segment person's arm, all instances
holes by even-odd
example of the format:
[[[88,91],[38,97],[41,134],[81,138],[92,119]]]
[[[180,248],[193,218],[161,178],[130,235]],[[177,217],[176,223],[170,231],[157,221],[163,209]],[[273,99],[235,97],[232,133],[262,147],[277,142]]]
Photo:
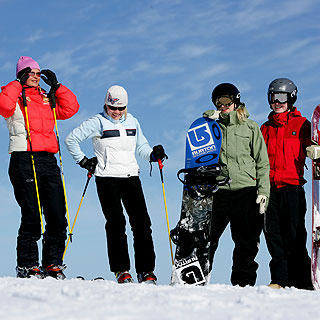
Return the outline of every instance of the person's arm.
[[[56,111],[57,119],[62,120],[68,119],[78,112],[80,106],[74,93],[69,89],[65,86],[61,84],[55,93],[56,107]]]
[[[301,129],[301,135],[300,135],[302,138],[303,150],[306,154],[311,160],[316,160],[320,158],[320,147],[318,143],[317,145],[315,141],[314,144],[311,140],[311,124],[307,119],[302,126]],[[318,136],[320,136],[320,133],[318,129]]]
[[[51,107],[55,108],[57,119],[62,120],[67,119],[71,117],[78,112],[79,108],[79,104],[75,95],[72,91],[65,86],[58,82],[57,78],[54,72],[50,70],[46,69],[41,71],[42,76],[41,77],[46,84],[50,86],[50,90],[48,94],[48,98],[50,99],[51,103]]]
[[[259,195],[263,195],[269,198],[270,192],[270,177],[269,179],[270,166],[269,159],[265,142],[262,134],[257,124],[254,124],[253,130],[252,149],[252,155],[255,161],[256,165],[257,186]]]
[[[22,91],[22,85],[17,81],[15,80],[4,86],[1,88],[2,90],[0,94],[0,115],[4,117],[4,118],[8,118],[13,115],[14,111],[15,111],[16,107],[17,100],[20,95]]]
[[[101,136],[101,127],[100,120],[95,116],[85,121],[69,133],[65,140],[66,147],[76,162],[77,164],[86,157],[83,151],[81,150],[80,145],[81,142],[89,138],[96,136]]]
[[[142,130],[138,121],[136,119],[136,129],[137,127],[136,136],[136,151],[140,157],[149,161],[152,150],[147,140],[143,134]]]

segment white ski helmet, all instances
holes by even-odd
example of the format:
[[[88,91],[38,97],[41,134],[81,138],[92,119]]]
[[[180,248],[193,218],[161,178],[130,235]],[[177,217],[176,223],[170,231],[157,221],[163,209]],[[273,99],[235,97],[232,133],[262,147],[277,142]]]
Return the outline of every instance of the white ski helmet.
[[[105,99],[105,105],[113,106],[117,106],[122,107],[127,106],[128,102],[128,95],[126,91],[122,86],[114,85],[115,86],[111,86],[107,91]]]

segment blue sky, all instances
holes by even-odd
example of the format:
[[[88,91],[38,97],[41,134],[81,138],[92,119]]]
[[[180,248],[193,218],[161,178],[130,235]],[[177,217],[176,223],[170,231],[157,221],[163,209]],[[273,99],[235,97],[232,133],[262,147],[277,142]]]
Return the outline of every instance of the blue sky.
[[[200,1],[190,0],[82,1],[18,1],[0,0],[1,19],[0,80],[1,87],[15,78],[15,66],[20,55],[28,55],[37,60],[43,69],[52,69],[57,75],[59,81],[72,89],[77,96],[81,107],[77,115],[70,119],[58,123],[61,142],[72,129],[90,116],[101,111],[106,90],[110,86],[116,84],[124,86],[129,94],[128,111],[138,118],[150,145],[163,144],[169,157],[164,168],[164,174],[170,225],[174,227],[178,220],[181,200],[182,187],[175,174],[184,164],[185,133],[192,121],[201,115],[204,110],[212,108],[211,97],[212,89],[221,82],[233,82],[241,92],[241,100],[245,102],[253,120],[261,124],[265,121],[270,110],[266,98],[267,87],[274,78],[285,77],[292,79],[298,87],[298,98],[296,105],[306,117],[310,118],[314,108],[320,101],[319,85],[320,45],[319,2],[315,0],[294,1],[256,0],[216,0]],[[74,232],[74,242],[69,246],[65,259],[67,276],[72,277],[81,274],[89,278],[100,275],[113,280],[113,276],[108,270],[103,219],[93,178],[85,197]],[[9,157],[7,153],[8,137],[6,123],[3,118],[0,122],[0,146],[1,150],[0,187],[2,201],[0,213],[1,276],[14,276],[16,238],[20,217],[19,209],[15,201],[7,172]],[[149,164],[140,160],[144,190],[153,226],[153,231],[157,256],[157,274],[162,285],[169,282],[171,268],[170,255],[160,179],[157,167],[153,167],[153,176],[149,176]],[[75,164],[62,143],[62,153],[71,221],[76,213],[86,179],[86,172]],[[233,245],[228,228],[220,241],[215,261],[212,283],[229,283]],[[269,284],[268,258],[263,236],[259,256],[258,284]],[[91,141],[82,144],[88,157],[93,156]],[[311,198],[309,181],[306,186],[307,200]],[[310,232],[311,217],[308,209],[307,224]],[[310,169],[306,176],[310,181]]]

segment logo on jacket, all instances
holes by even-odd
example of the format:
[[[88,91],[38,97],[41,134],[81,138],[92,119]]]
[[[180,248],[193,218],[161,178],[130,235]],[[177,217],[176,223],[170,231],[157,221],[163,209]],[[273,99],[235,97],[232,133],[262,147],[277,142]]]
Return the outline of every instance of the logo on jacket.
[[[297,132],[296,134],[296,131],[292,131],[292,135],[296,136]]]
[[[109,101],[112,105],[116,103],[115,102],[119,101],[119,98],[112,98],[111,94],[110,93],[109,91],[108,98],[108,103]]]
[[[49,104],[49,100],[50,101],[48,97],[44,96],[42,97],[43,99],[43,103],[45,104]]]

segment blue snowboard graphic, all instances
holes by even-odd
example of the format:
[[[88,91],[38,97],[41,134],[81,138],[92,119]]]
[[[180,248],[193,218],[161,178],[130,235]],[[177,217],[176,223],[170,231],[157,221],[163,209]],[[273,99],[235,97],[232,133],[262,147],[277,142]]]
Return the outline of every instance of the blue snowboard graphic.
[[[222,136],[220,128],[216,121],[213,120],[206,117],[201,117],[194,121],[191,125],[187,133],[186,145],[185,169],[196,168],[202,166],[209,166],[217,163],[218,162],[221,145]]]

